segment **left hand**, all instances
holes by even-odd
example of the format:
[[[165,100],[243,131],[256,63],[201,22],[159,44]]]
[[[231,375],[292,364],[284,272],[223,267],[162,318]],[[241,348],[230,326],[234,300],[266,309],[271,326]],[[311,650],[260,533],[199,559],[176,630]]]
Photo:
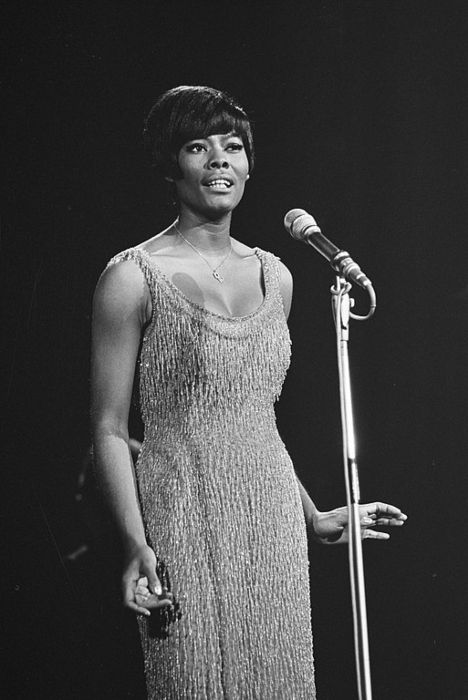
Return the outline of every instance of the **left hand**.
[[[161,596],[151,592],[147,577],[143,576],[138,579],[135,590],[135,601],[137,605],[151,611],[166,606],[172,605],[173,595],[163,587]]]
[[[378,531],[372,528],[382,526],[387,527],[402,526],[407,519],[406,515],[398,508],[392,505],[380,502],[367,503],[359,506],[361,525],[361,538],[387,540],[391,536],[387,533]],[[324,512],[316,512],[311,518],[309,524],[315,538],[325,544],[345,543],[349,540],[348,517],[348,510],[346,506]]]

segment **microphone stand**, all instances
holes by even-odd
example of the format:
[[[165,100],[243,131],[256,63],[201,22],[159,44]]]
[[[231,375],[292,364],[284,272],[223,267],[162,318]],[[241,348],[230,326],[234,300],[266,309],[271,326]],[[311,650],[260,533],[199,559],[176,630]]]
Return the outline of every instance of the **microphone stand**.
[[[340,276],[336,276],[335,286],[331,288],[333,315],[336,329],[337,351],[343,443],[343,458],[348,512],[349,546],[349,567],[354,629],[355,659],[359,700],[371,700],[372,696],[369,653],[366,602],[359,507],[360,499],[360,491],[357,465],[348,351],[349,331],[349,319],[365,320],[371,317],[375,311],[376,299],[372,286],[366,287],[370,297],[370,310],[366,316],[359,316],[351,312],[355,301],[348,296],[352,285]]]

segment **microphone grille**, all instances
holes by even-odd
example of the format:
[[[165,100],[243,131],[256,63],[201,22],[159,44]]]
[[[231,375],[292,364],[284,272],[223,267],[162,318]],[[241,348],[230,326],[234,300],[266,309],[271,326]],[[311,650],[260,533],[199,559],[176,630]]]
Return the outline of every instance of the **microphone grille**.
[[[304,210],[299,208],[295,208],[287,212],[284,218],[284,225],[287,231],[290,233],[293,225],[296,219],[308,213]]]
[[[309,236],[314,233],[320,233],[320,229],[315,220],[309,213],[302,209],[291,209],[285,216],[284,221],[284,225],[286,229],[294,239],[306,242]]]

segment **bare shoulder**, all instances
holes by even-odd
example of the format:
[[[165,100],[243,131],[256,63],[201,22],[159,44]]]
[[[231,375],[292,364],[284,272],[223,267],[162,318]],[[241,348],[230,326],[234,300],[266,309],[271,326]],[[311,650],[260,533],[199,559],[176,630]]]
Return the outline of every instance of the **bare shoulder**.
[[[243,258],[247,258],[255,256],[255,249],[243,243],[237,239],[231,238],[232,242],[233,250],[239,257]]]
[[[292,293],[293,282],[293,278],[291,273],[288,267],[279,259],[279,265],[281,285],[291,290]]]
[[[123,318],[130,313],[137,311],[139,312],[146,309],[149,297],[149,292],[143,272],[135,261],[131,259],[124,259],[111,263],[102,273],[97,284],[94,296],[94,311],[114,315]]]
[[[169,254],[173,251],[175,242],[178,240],[172,229],[169,227],[156,235],[148,239],[136,246],[136,248],[142,250],[150,255],[160,254],[159,255]]]

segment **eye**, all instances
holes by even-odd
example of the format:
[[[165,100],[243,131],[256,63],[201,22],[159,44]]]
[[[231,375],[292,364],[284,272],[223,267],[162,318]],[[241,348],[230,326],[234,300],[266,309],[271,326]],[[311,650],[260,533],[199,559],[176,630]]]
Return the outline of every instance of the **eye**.
[[[226,147],[227,150],[231,152],[238,152],[243,150],[244,148],[243,143],[238,141],[232,141],[234,142],[229,142]]]
[[[198,153],[202,152],[207,149],[203,146],[205,145],[199,142],[193,142],[191,143],[190,143],[185,146],[185,150],[190,153]]]

